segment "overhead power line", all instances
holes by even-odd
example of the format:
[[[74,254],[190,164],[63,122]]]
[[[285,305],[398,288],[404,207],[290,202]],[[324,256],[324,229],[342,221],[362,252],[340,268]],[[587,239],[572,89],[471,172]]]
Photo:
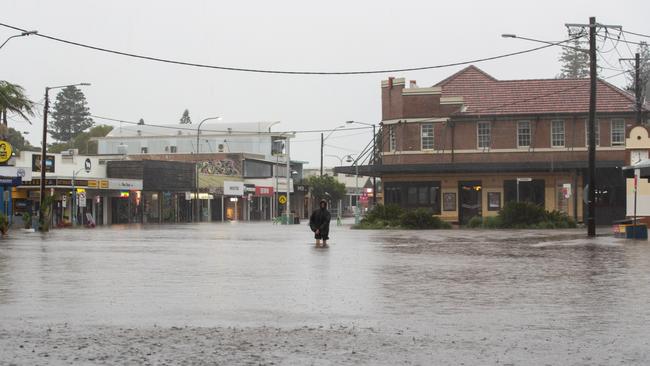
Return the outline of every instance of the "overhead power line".
[[[623,33],[625,33],[638,36],[641,37],[650,38],[650,35],[642,34],[629,31],[622,30]]]
[[[458,66],[499,59],[533,52],[550,47],[557,46],[570,41],[570,39],[520,51],[493,56],[458,62],[428,66],[377,70],[345,71],[297,71],[283,70],[259,69],[213,65],[181,61],[156,57],[137,54],[109,49],[68,40],[44,34],[39,31],[35,36],[67,44],[103,52],[152,61],[194,67],[231,71],[272,74],[303,75],[355,75],[374,74],[395,73],[436,69]],[[0,23],[1,26],[23,32],[27,30],[8,24]]]

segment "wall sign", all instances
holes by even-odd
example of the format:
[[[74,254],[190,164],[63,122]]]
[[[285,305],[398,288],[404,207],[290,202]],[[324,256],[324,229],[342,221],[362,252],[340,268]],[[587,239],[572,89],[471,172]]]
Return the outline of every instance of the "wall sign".
[[[53,155],[46,155],[45,166],[46,164],[45,171],[47,172],[51,172],[51,173],[55,171],[55,156]],[[41,170],[41,155],[39,154],[33,154],[32,157],[32,171],[35,172],[40,172]]]
[[[501,192],[489,192],[487,193],[488,205],[488,211],[499,211],[501,208]]]
[[[143,190],[143,185],[142,180],[132,179],[108,179],[108,189],[123,190]]]
[[[456,193],[454,192],[444,192],[443,195],[443,211],[456,211]]]
[[[224,195],[231,196],[240,196],[244,195],[245,190],[244,189],[244,183],[242,182],[230,181],[224,181]]]

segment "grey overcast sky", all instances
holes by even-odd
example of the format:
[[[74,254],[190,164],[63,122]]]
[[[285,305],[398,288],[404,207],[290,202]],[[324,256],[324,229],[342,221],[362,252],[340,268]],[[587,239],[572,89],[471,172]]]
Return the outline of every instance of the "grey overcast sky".
[[[102,1],[74,0],[0,0],[0,22],[75,41],[122,51],[192,62],[248,68],[337,71],[415,67],[462,61],[516,51],[537,46],[527,41],[501,38],[502,32],[546,40],[566,39],[565,23],[587,23],[589,16],[596,16],[599,23],[621,25],[627,30],[649,34],[650,1],[645,0],[611,1],[436,1],[334,0],[318,2],[299,0],[292,1],[124,0]],[[89,82],[93,85],[84,89],[92,114],[135,121],[143,117],[147,123],[176,123],[186,107],[195,122],[208,116],[221,115],[224,122],[283,121],[275,127],[279,130],[335,128],[348,119],[374,123],[381,119],[380,82],[387,74],[359,76],[301,76],[256,74],[203,69],[151,62],[74,47],[37,37],[24,37],[11,40],[0,52],[0,78],[22,85],[33,100],[42,101],[45,87],[80,82]],[[558,49],[554,47],[525,55],[475,64],[498,79],[549,78],[559,74]],[[363,131],[337,131],[328,139],[325,153],[340,156],[357,153],[371,138],[371,133]],[[292,159],[308,161],[315,168],[319,163],[319,134],[299,134],[292,146]],[[434,84],[462,67],[441,69],[391,75],[417,80],[420,87]],[[34,144],[40,143],[41,120],[35,117],[31,126],[17,118],[11,118],[10,126],[30,132],[29,139]],[[613,66],[620,68],[616,51],[603,54]],[[17,32],[0,27],[0,42]],[[629,48],[620,42],[617,49],[625,57],[631,57]],[[339,165],[337,158],[325,157],[325,166]],[[619,86],[626,84],[623,76],[609,80]],[[603,69],[604,78],[617,72]],[[644,40],[628,34],[627,40]],[[608,43],[602,50],[607,52],[614,44]]]

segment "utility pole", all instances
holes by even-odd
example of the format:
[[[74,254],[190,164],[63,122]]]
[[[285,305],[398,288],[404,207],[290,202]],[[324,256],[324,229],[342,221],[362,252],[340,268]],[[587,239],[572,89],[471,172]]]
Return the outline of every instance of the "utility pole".
[[[638,125],[642,124],[642,119],[643,99],[641,94],[640,65],[640,54],[636,53],[634,58],[622,58],[618,61],[635,61],[635,75],[634,79],[635,93],[635,110],[636,124]]]
[[[47,122],[49,103],[49,92],[50,88],[46,86],[45,91],[45,96],[43,118],[43,125],[42,144],[41,155],[40,178],[40,192],[39,215],[39,230],[43,231],[45,228],[45,211],[44,207],[45,199],[45,190],[46,168],[46,157],[47,135],[47,128],[48,124]]]
[[[596,33],[597,27],[621,29],[622,27],[618,25],[605,25],[596,23],[596,17],[589,17],[589,24],[566,24],[567,27],[574,27],[589,28],[590,83],[590,94],[588,124],[588,195],[587,228],[589,237],[595,237],[596,233],[595,207],[596,177],[596,159],[595,136],[596,105],[597,93],[597,64]]]
[[[376,159],[377,150],[376,141],[376,128],[375,124],[372,125],[373,131],[373,148],[372,161],[373,183],[373,206],[376,206],[377,202],[377,192],[376,175],[375,171]]]
[[[597,65],[596,42],[596,22],[595,17],[590,17],[589,26],[589,43],[590,65],[590,91],[589,114],[589,147],[588,151],[589,167],[588,213],[587,226],[588,224],[588,237],[596,237],[595,206],[596,173],[595,164],[596,153],[595,144],[595,121],[596,107],[597,85]]]
[[[320,154],[320,177],[324,176],[323,175],[323,159],[324,141],[324,135],[325,134],[321,133],[321,137]]]

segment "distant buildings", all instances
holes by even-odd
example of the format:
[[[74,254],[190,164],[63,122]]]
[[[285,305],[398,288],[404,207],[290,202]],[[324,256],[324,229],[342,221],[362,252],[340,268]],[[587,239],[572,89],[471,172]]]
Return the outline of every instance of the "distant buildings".
[[[385,202],[408,208],[424,207],[450,221],[465,223],[474,216],[495,215],[506,202],[519,200],[535,202],[550,210],[562,211],[579,220],[583,218],[583,190],[586,183],[587,155],[587,125],[589,94],[589,79],[498,80],[474,66],[470,66],[429,87],[420,87],[412,80],[407,88],[405,79],[392,78],[382,81],[382,136],[380,165],[360,167],[360,174],[377,174],[382,178]],[[625,217],[625,182],[621,170],[625,162],[625,133],[635,122],[634,96],[599,79],[597,107],[597,223],[602,224]],[[350,173],[353,168],[345,167],[336,171]]]

